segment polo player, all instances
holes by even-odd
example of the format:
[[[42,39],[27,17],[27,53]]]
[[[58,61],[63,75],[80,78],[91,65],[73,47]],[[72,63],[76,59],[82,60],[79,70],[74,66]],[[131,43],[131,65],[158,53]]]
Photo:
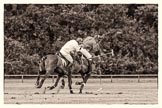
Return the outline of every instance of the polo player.
[[[89,62],[93,61],[92,60],[91,57],[92,59],[92,55],[85,49],[80,46],[83,42],[83,39],[82,38],[78,38],[75,40],[71,40],[66,43],[65,44],[61,49],[60,52],[65,58],[66,59],[70,62],[69,63],[67,67],[66,68],[65,74],[67,74],[67,69],[71,68],[71,66],[72,66],[74,61],[71,55],[71,53],[76,52],[80,52],[86,57]]]

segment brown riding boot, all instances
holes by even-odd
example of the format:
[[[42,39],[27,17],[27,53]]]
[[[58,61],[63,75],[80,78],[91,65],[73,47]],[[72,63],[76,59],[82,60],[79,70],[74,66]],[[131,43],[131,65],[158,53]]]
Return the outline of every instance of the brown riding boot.
[[[69,63],[64,71],[64,74],[67,75],[68,75],[68,72],[71,67],[72,67],[73,63]]]

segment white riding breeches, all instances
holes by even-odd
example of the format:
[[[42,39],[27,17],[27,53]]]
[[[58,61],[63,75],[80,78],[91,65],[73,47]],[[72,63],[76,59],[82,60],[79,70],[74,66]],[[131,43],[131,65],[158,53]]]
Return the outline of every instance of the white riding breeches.
[[[73,59],[70,54],[67,53],[63,51],[60,51],[63,56],[71,63],[73,63]]]

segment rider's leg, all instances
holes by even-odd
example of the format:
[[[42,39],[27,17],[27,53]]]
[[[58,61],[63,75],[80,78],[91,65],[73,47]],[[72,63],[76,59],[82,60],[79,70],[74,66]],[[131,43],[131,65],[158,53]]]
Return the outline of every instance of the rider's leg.
[[[68,54],[64,56],[69,62],[67,66],[66,67],[65,71],[64,72],[67,76],[68,74],[68,73],[71,68],[73,64],[73,59],[70,54]]]
[[[70,63],[69,61],[69,63],[66,67],[64,71],[64,74],[67,75],[68,75],[69,72],[73,64],[74,63]]]
[[[72,72],[71,74],[71,68],[73,64],[73,59],[70,54],[68,54],[64,56],[69,62],[68,67],[67,65],[65,72],[67,73],[64,73],[68,75],[68,84],[70,91],[70,93],[73,93],[72,86],[71,87],[72,83],[72,78],[71,80],[72,74],[71,76]]]

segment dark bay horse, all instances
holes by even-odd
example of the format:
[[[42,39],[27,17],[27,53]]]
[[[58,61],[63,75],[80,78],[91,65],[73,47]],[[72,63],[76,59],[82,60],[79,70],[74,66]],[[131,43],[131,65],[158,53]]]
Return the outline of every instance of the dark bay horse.
[[[47,87],[51,90],[55,88],[55,86],[56,88],[61,77],[64,77],[65,73],[64,75],[64,70],[67,64],[67,62],[59,56],[57,55],[59,54],[54,54],[56,55],[47,55],[40,60],[39,65],[39,73],[40,73],[37,78],[36,85],[37,88],[41,88],[46,78],[51,74],[55,72],[58,74],[57,79],[54,85],[52,86]],[[83,88],[91,74],[91,72],[89,71],[91,64],[88,60],[83,57],[82,58],[81,60],[81,55],[80,53],[76,53],[73,55],[74,61],[73,65],[72,67],[68,69],[68,86],[71,94],[72,92],[73,94],[72,85],[71,87],[72,83],[72,73],[80,73],[83,80],[82,84],[81,82],[80,92],[78,93],[82,93]],[[40,82],[40,75],[41,73],[45,74],[41,80]],[[63,87],[65,85],[64,81],[65,82],[63,78],[62,83]]]

